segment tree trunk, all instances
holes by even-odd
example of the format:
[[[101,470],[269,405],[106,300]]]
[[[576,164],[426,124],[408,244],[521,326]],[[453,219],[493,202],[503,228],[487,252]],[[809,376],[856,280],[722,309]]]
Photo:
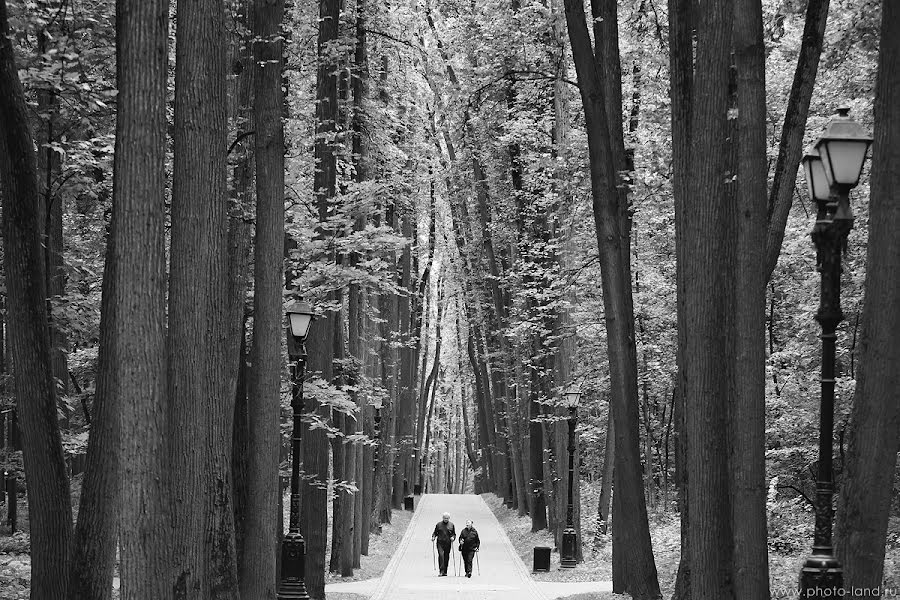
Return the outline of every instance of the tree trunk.
[[[604,455],[603,472],[601,486],[601,492],[598,501],[598,511],[597,536],[603,535],[607,534],[610,510],[610,502],[612,490],[612,484],[614,472],[614,454],[615,450],[614,441],[615,437],[614,426],[611,409],[608,416],[608,421]],[[595,549],[598,545],[597,538],[595,538]]]
[[[282,26],[284,18],[284,0],[255,0],[252,24],[254,72],[254,111],[256,178],[256,231],[255,236],[253,337],[248,409],[248,486],[244,554],[240,576],[241,597],[275,600],[277,539],[278,473],[281,438],[280,425],[281,403],[280,398],[283,336],[282,291],[284,287],[283,255],[285,210],[284,205],[284,136],[282,120]]]
[[[169,430],[173,502],[173,565],[170,585],[177,598],[234,598],[238,594],[230,474],[230,462],[235,389],[229,389],[228,331],[227,288],[226,117],[224,23],[223,1],[178,2],[174,144],[168,346]]]
[[[865,293],[866,301],[863,309],[859,373],[852,410],[847,461],[839,497],[836,533],[838,555],[844,567],[844,589],[878,590],[884,576],[884,553],[898,448],[900,444],[900,403],[897,399],[900,380],[896,366],[900,363],[900,346],[896,334],[900,326],[900,239],[896,234],[900,221],[900,208],[896,201],[900,177],[900,108],[896,100],[900,87],[900,7],[896,2],[884,1],[882,5],[881,40],[874,112],[875,121]]]
[[[234,512],[236,556],[240,581],[246,571],[244,547],[250,489],[249,424],[248,390],[251,371],[247,346],[247,325],[246,288],[249,270],[252,229],[250,216],[254,213],[254,193],[252,187],[255,172],[253,111],[251,103],[256,67],[253,60],[251,34],[253,0],[241,0],[234,10],[241,26],[237,35],[232,37],[232,73],[237,75],[233,83],[231,117],[234,122],[231,128],[235,136],[234,146],[237,151],[232,172],[229,207],[228,253],[229,306],[229,344],[234,344],[232,363],[234,375],[235,404],[231,454],[232,462],[231,468]]]
[[[616,529],[621,535],[627,572],[624,590],[637,599],[661,597],[650,540],[648,520],[640,470],[637,404],[636,357],[634,343],[634,320],[631,302],[629,255],[623,239],[623,224],[627,213],[617,192],[617,170],[611,144],[604,85],[592,51],[582,0],[565,0],[567,23],[584,108],[588,140],[594,214],[601,268],[601,278],[610,365],[611,405],[616,424],[615,483],[614,512],[616,504],[629,510],[616,513]]]
[[[689,195],[684,207],[684,303],[686,334],[685,374],[687,383],[685,399],[685,432],[689,441],[686,457],[690,493],[688,497],[691,520],[688,530],[690,552],[692,598],[734,598],[730,575],[732,543],[728,500],[727,441],[727,374],[730,369],[724,331],[729,324],[722,255],[727,250],[723,225],[723,214],[730,214],[722,174],[728,170],[727,155],[729,79],[733,12],[732,3],[727,0],[703,10],[699,16],[696,78],[692,116],[691,155],[695,158],[690,173]]]
[[[676,476],[678,484],[678,506],[681,519],[681,552],[672,600],[687,600],[691,599],[690,570],[689,508],[688,501],[689,493],[686,464],[687,441],[684,411],[685,388],[686,330],[685,293],[684,286],[686,231],[685,208],[688,198],[690,176],[691,112],[693,93],[693,54],[692,37],[694,25],[693,0],[668,0],[671,86],[670,86],[673,165],[673,191],[675,211],[676,258],[677,335],[675,401],[673,408],[675,426],[676,466]]]
[[[765,275],[763,266],[765,259],[767,169],[766,154],[765,57],[764,53],[762,8],[760,0],[734,0],[734,51],[737,81],[737,191],[732,224],[736,232],[734,243],[736,251],[732,270],[733,304],[729,310],[733,316],[733,328],[729,337],[733,345],[732,384],[728,413],[730,446],[728,470],[730,486],[734,556],[734,594],[742,600],[766,600],[770,599],[767,544],[765,455],[766,442],[765,433]]]
[[[69,600],[110,600],[112,592],[113,571],[116,555],[116,533],[119,499],[120,450],[124,448],[119,435],[120,415],[124,417],[128,409],[117,405],[121,392],[117,386],[118,360],[117,344],[122,343],[117,306],[121,295],[116,293],[116,270],[115,233],[108,235],[102,287],[99,363],[94,396],[86,469],[84,475],[72,556],[68,594]],[[126,103],[133,98],[124,97],[118,117],[124,118],[133,107]],[[120,38],[124,44],[131,32],[126,30],[128,23],[120,23],[121,31]],[[118,176],[124,177],[124,171],[119,167],[114,185],[118,189]],[[161,348],[151,347],[147,351],[160,351],[155,357],[161,361]],[[114,197],[113,216],[115,221],[118,207]],[[121,53],[118,59],[124,61],[126,57]],[[149,244],[152,240],[142,240],[142,244]],[[122,536],[123,552],[126,536]],[[133,483],[125,479],[124,486]],[[142,359],[151,354],[140,354]],[[125,463],[132,468],[131,460]],[[124,95],[127,88],[120,88]],[[116,132],[124,137],[124,132]]]
[[[546,499],[544,493],[544,460],[543,427],[541,421],[540,401],[541,384],[539,372],[541,366],[533,365],[531,371],[531,378],[529,406],[529,487],[532,498],[531,509],[531,532],[539,531],[548,527]],[[539,341],[534,341],[535,347],[532,360],[539,361],[536,357],[540,354]]]
[[[352,150],[357,183],[362,183],[368,179],[368,145],[365,139],[365,111],[368,92],[368,50],[367,29],[368,9],[366,0],[357,0],[356,5],[354,68],[352,84],[353,105],[352,132]],[[369,520],[371,513],[371,454],[369,445],[356,445],[356,477],[358,490],[354,500],[354,553],[353,568],[360,568],[360,555],[368,552]],[[366,313],[369,291],[362,285],[352,284],[349,291],[348,322],[348,346],[355,363],[353,384],[358,384],[366,373],[368,362],[367,344],[368,338]],[[368,399],[362,394],[357,393],[357,434],[372,435],[369,426],[371,409],[368,405]],[[366,222],[365,217],[358,216],[354,224],[356,230],[364,229]]]
[[[765,278],[769,280],[777,264],[795,188],[795,182],[803,151],[802,147],[810,104],[816,77],[819,60],[823,45],[830,0],[809,0],[806,11],[804,30],[793,81],[786,109],[772,186],[769,192],[767,220],[767,231],[765,253]]]
[[[0,2],[0,148],[0,185],[3,201],[4,266],[8,301],[8,328],[19,425],[22,435],[23,456],[28,484],[32,566],[31,599],[66,598],[69,575],[68,561],[72,538],[72,517],[69,490],[56,414],[56,392],[52,377],[49,334],[46,307],[46,286],[44,256],[40,240],[41,231],[36,159],[28,123],[24,93],[17,73],[4,0]]]
[[[63,199],[61,189],[54,190],[54,181],[60,174],[60,153],[51,146],[59,140],[59,104],[56,91],[46,82],[37,89],[38,112],[41,122],[37,130],[36,145],[38,149],[38,184],[41,194],[40,217],[41,239],[46,263],[47,295],[51,348],[51,368],[58,396],[64,396],[68,393],[67,341],[65,333],[53,317],[52,307],[65,292],[65,272],[63,258]],[[56,59],[55,48],[48,48],[48,42],[64,33],[56,19],[50,19],[37,34],[37,48],[44,68],[56,68],[60,63],[49,64]],[[38,3],[41,11],[47,16],[60,9],[57,3],[44,1]],[[66,415],[65,422],[68,423],[69,412],[60,404]]]
[[[102,316],[111,330],[109,348],[101,347],[101,365],[105,350],[109,351],[113,372],[109,398],[129,398],[118,407],[118,420],[113,427],[126,432],[111,451],[121,456],[119,551],[120,595],[122,599],[172,598],[172,583],[160,575],[171,568],[171,529],[166,448],[166,306],[165,224],[166,214],[166,122],[168,59],[168,2],[155,0],[134,4],[119,0],[117,7],[117,72],[118,84],[115,163],[111,233],[107,257],[112,278],[104,281],[104,301],[109,293],[109,313]],[[143,315],[138,321],[119,318],[119,315]],[[95,400],[94,422],[103,422]],[[97,398],[102,398],[101,379],[98,383]]]
[[[332,140],[338,119],[338,89],[336,55],[331,46],[338,37],[340,0],[319,0],[319,27],[317,45],[318,66],[316,82],[316,140],[314,150],[316,165],[313,186],[319,223],[316,235],[321,239],[328,239],[333,234],[326,223],[331,214],[336,192],[336,158]],[[329,477],[329,442],[324,430],[304,424],[302,453],[304,471],[313,478],[303,481],[302,490],[301,530],[307,542],[306,587],[312,599],[325,600],[324,581],[327,538],[327,507],[328,497],[325,485]],[[334,375],[334,340],[339,317],[330,311],[312,327],[307,343],[309,356],[308,369],[310,375],[317,374],[326,382],[332,382]],[[326,410],[314,399],[308,398],[308,411],[325,420],[329,418]]]
[[[392,486],[395,454],[395,439],[399,352],[392,344],[396,339],[398,329],[400,297],[394,293],[379,294],[378,307],[383,319],[380,325],[380,336],[382,340],[380,348],[382,370],[381,377],[382,385],[387,391],[387,396],[381,409],[376,413],[376,426],[378,431],[377,466],[375,475],[376,515],[376,526],[381,523],[390,523],[393,500]],[[396,231],[397,227],[396,209],[393,203],[388,203],[385,213],[385,225]],[[396,264],[396,255],[390,257],[391,263]]]

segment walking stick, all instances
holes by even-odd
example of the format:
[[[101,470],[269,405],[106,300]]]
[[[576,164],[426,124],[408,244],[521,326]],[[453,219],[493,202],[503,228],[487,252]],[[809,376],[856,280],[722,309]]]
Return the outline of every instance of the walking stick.
[[[480,551],[476,550],[475,554],[479,577],[480,575],[480,561],[478,557],[479,556],[479,552]]]
[[[436,548],[436,542],[435,544],[433,539],[431,544],[433,552],[434,566],[434,570],[437,571],[437,567]]]
[[[457,566],[455,560],[455,552],[453,552],[452,547],[451,547],[450,551],[453,559],[454,571],[454,576],[458,578],[458,573]]]

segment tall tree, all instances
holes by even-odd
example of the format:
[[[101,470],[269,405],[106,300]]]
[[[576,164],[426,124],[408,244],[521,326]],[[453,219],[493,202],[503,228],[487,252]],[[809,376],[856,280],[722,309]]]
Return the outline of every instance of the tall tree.
[[[851,414],[849,441],[842,485],[839,494],[836,532],[838,555],[845,569],[844,584],[847,590],[878,590],[883,580],[886,536],[900,436],[900,401],[896,392],[900,387],[900,344],[895,333],[900,329],[900,238],[896,233],[900,223],[900,206],[897,202],[897,191],[900,187],[900,107],[896,100],[900,87],[900,4],[885,0],[881,5],[881,33],[874,113],[875,120],[864,306],[863,310],[859,369]]]
[[[38,183],[41,195],[40,223],[46,266],[48,306],[52,307],[65,292],[65,271],[63,257],[63,198],[59,183],[60,167],[60,152],[55,146],[59,143],[64,126],[61,122],[57,89],[49,82],[45,82],[36,89],[39,122],[36,128],[36,145],[38,149]],[[61,79],[65,77],[65,63],[59,64],[59,48],[53,45],[61,38],[70,34],[65,29],[65,19],[59,16],[64,7],[56,1],[41,0],[37,4],[42,23],[37,35],[37,50],[46,69],[60,68],[63,72]],[[58,395],[66,395],[68,387],[68,378],[66,347],[66,333],[51,309],[49,322],[51,345],[51,364]]]
[[[694,1],[690,0],[668,0],[669,24],[669,52],[674,209],[675,209],[677,333],[675,398],[673,407],[676,441],[676,473],[678,484],[678,506],[681,517],[681,551],[673,596],[673,600],[683,600],[691,598],[690,572],[689,499],[690,492],[686,462],[688,442],[684,406],[686,383],[685,357],[686,353],[687,331],[685,305],[685,261],[686,237],[685,206],[688,200],[691,162],[691,117],[694,73],[693,58]]]
[[[734,37],[733,42],[737,89],[737,174],[736,207],[731,211],[737,251],[734,255],[731,300],[732,330],[728,338],[733,345],[731,372],[735,381],[730,383],[728,417],[730,445],[728,471],[729,475],[734,543],[734,584],[736,597],[748,600],[766,600],[770,597],[768,567],[766,513],[765,432],[765,259],[767,164],[766,154],[765,51],[763,40],[762,4],[760,0],[734,0]]]
[[[802,144],[827,23],[829,0],[809,0],[805,15],[803,36],[785,113],[773,179],[769,194],[767,214],[767,233],[765,255],[765,273],[767,280],[771,277],[777,263],[793,198],[796,179],[802,153]]]
[[[173,591],[169,581],[160,575],[170,569],[170,517],[167,493],[166,418],[166,306],[165,229],[166,207],[166,123],[168,60],[168,2],[161,0],[138,1],[117,0],[117,71],[118,87],[112,223],[107,259],[111,278],[108,291],[104,285],[104,302],[109,294],[109,311],[103,314],[103,326],[111,329],[108,349],[101,338],[101,372],[107,356],[113,364],[112,387],[102,397],[104,378],[98,383],[98,400],[130,399],[115,406],[118,413],[118,429],[129,433],[119,439],[121,469],[119,539],[121,591],[122,599],[171,598]],[[104,418],[95,402],[95,422]],[[118,315],[141,315],[140,319],[123,319]]]
[[[342,55],[335,46],[338,39],[341,0],[320,0],[317,50],[316,101],[316,137],[314,153],[316,167],[313,184],[318,221],[317,238],[328,241],[333,235],[328,222],[333,215],[336,186],[336,161],[334,139],[339,116],[338,95],[337,58]],[[320,600],[325,598],[324,581],[327,534],[327,492],[325,484],[329,474],[329,448],[328,439],[324,431],[307,425],[303,432],[304,471],[312,478],[305,480],[302,493],[301,529],[307,542],[307,588],[311,597]],[[334,378],[334,343],[339,321],[335,311],[330,311],[313,325],[307,344],[309,355],[308,370],[310,374],[317,374],[328,383]],[[316,413],[318,418],[328,419],[325,409],[314,399],[308,398],[308,412]],[[336,302],[340,299],[333,292],[328,299]]]
[[[356,183],[363,183],[369,179],[369,146],[366,136],[367,112],[367,99],[369,87],[368,43],[367,33],[369,10],[366,0],[357,0],[356,7],[354,66],[352,85],[353,104],[352,131],[352,151],[354,162]],[[369,303],[374,296],[366,286],[354,282],[349,290],[348,325],[348,349],[355,362],[355,385],[359,385],[364,375],[372,376],[367,367],[370,365],[369,356],[375,356],[367,351],[366,344],[370,339],[370,320],[366,318]],[[355,511],[357,515],[355,529],[360,546],[354,552],[354,567],[359,567],[360,554],[368,554],[369,538],[373,503],[374,469],[374,453],[371,444],[366,444],[358,448],[358,460],[357,477],[361,491],[357,494]],[[373,410],[364,394],[357,393],[358,421],[360,427],[357,432],[372,438],[373,434]],[[367,219],[359,214],[354,223],[354,228],[359,230],[365,227]],[[354,264],[362,258],[355,254],[352,258]]]
[[[231,371],[234,377],[235,405],[232,441],[232,479],[236,554],[240,580],[246,572],[244,545],[249,492],[249,416],[248,412],[249,358],[247,351],[247,306],[246,289],[248,281],[253,225],[250,216],[253,212],[255,194],[252,185],[255,172],[255,138],[252,99],[256,65],[253,58],[251,25],[254,0],[241,0],[231,8],[238,26],[231,40],[231,66],[234,77],[230,91],[231,98],[229,113],[235,138],[230,147],[235,153],[229,191],[228,266],[229,293],[228,342],[232,346],[230,351]]]
[[[235,390],[230,387],[227,305],[222,300],[227,294],[226,107],[224,5],[222,0],[181,1],[178,5],[175,86],[174,147],[168,345],[168,404],[170,452],[172,479],[173,567],[170,584],[177,598],[233,598],[238,596],[230,467]]]
[[[684,259],[684,302],[678,304],[685,312],[686,350],[684,360],[686,382],[684,412],[687,445],[688,509],[690,516],[688,531],[691,567],[691,597],[696,600],[733,598],[731,572],[732,538],[728,497],[727,432],[728,365],[724,333],[727,321],[724,253],[726,249],[723,228],[731,225],[725,222],[727,197],[723,174],[728,170],[727,120],[732,42],[733,4],[727,0],[707,6],[700,12],[697,27],[697,47],[691,119],[690,148],[692,158],[688,194],[684,206],[684,252],[678,257]]]
[[[56,413],[56,392],[51,369],[50,344],[46,307],[46,286],[44,256],[39,235],[41,230],[36,158],[27,116],[26,101],[15,62],[5,0],[0,0],[0,187],[2,191],[4,262],[7,293],[7,323],[11,356],[14,366],[14,379],[19,424],[22,434],[23,456],[28,484],[32,566],[31,599],[66,598],[69,575],[68,561],[72,538],[72,516],[69,489]]]
[[[601,279],[610,368],[611,406],[616,424],[615,481],[614,508],[620,505],[616,527],[622,535],[626,572],[625,581],[614,582],[614,590],[629,593],[635,598],[659,598],[660,593],[649,533],[649,525],[641,478],[638,427],[637,371],[628,247],[622,236],[626,210],[617,189],[620,185],[616,158],[611,144],[607,92],[604,78],[609,77],[608,66],[602,73],[592,48],[582,0],[564,0],[569,35],[585,116],[585,125],[588,135],[589,160],[595,225],[601,268]],[[604,60],[613,60],[609,54],[604,53]]]
[[[252,22],[254,62],[257,66],[254,75],[254,114],[257,205],[254,265],[254,295],[252,365],[249,394],[248,485],[251,491],[248,496],[245,553],[240,576],[241,596],[246,598],[275,599],[278,498],[278,467],[281,436],[279,427],[282,354],[282,293],[284,285],[283,253],[285,212],[284,205],[284,147],[282,68],[282,26],[284,18],[284,0],[256,0]]]

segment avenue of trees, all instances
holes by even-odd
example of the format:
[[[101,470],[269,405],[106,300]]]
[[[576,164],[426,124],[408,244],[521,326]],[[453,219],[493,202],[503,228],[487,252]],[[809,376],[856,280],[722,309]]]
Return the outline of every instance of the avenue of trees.
[[[0,0],[0,191],[3,245],[0,344],[0,409],[15,408],[21,443],[0,456],[27,491],[32,600],[109,600],[116,574],[122,599],[275,599],[288,460],[291,395],[283,308],[301,297],[318,311],[309,336],[302,452],[301,530],[307,543],[306,584],[312,598],[324,600],[326,573],[353,576],[374,535],[417,487],[428,493],[493,493],[559,542],[566,522],[568,409],[564,392],[578,388],[575,512],[579,557],[611,539],[613,590],[639,599],[760,600],[771,598],[771,555],[804,556],[810,549],[818,417],[818,286],[810,204],[797,166],[836,106],[846,103],[876,138],[866,171],[852,198],[856,220],[844,261],[844,314],[838,344],[836,544],[848,589],[900,585],[885,551],[900,545],[898,460],[900,419],[900,4],[875,0],[465,0]],[[669,577],[653,557],[652,520],[676,512],[681,521],[680,562]]]

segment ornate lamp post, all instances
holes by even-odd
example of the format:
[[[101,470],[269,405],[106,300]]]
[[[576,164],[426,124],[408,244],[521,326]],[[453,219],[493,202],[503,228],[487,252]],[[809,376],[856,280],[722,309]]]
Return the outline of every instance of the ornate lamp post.
[[[810,599],[836,598],[843,587],[842,567],[835,556],[832,541],[832,526],[833,518],[832,499],[834,492],[832,466],[833,416],[834,408],[836,327],[843,318],[840,302],[841,253],[853,224],[853,217],[849,202],[849,191],[858,184],[867,151],[873,139],[849,115],[849,108],[842,106],[812,150],[802,159],[810,195],[817,202],[817,218],[811,235],[817,251],[817,269],[821,274],[820,305],[815,318],[821,326],[822,353],[820,419],[818,469],[816,486],[815,529],[812,552],[803,565],[800,578],[800,597]]]
[[[291,489],[289,529],[282,542],[281,553],[281,575],[277,595],[278,600],[308,600],[309,596],[305,586],[305,541],[300,532],[300,469],[301,417],[303,406],[303,380],[307,355],[305,347],[305,342],[314,316],[310,305],[305,302],[297,302],[288,307],[287,312],[290,328],[288,339],[288,351],[291,361],[293,426],[292,430],[291,477]]]
[[[577,388],[571,387],[565,393],[565,404],[569,411],[568,424],[568,478],[566,524],[562,537],[560,560],[560,568],[574,568],[577,563],[577,535],[574,526],[574,504],[573,500],[574,480],[574,459],[576,447],[575,440],[575,432],[577,416],[577,408],[581,393]]]

